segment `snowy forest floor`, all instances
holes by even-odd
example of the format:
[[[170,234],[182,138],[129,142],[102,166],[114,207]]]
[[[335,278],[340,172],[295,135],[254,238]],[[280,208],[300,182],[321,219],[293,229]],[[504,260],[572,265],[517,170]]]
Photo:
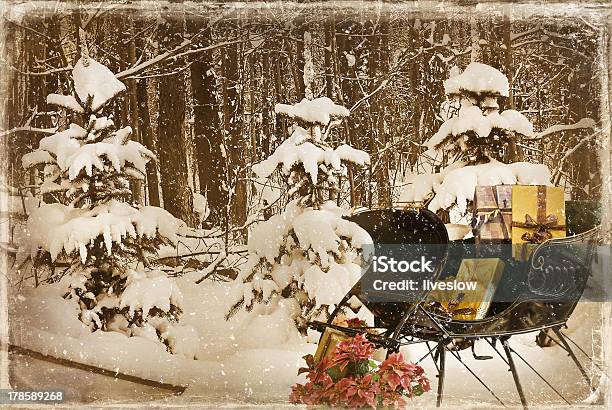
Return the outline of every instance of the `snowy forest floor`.
[[[13,388],[45,387],[65,389],[69,402],[94,404],[139,403],[145,400],[162,405],[215,405],[281,407],[287,405],[291,385],[304,379],[296,374],[303,364],[302,355],[315,351],[316,345],[296,337],[287,313],[281,309],[268,316],[263,309],[240,313],[228,322],[222,317],[227,310],[229,283],[208,281],[196,286],[195,272],[177,279],[185,298],[183,323],[193,326],[200,334],[200,343],[196,361],[167,353],[159,343],[140,337],[128,337],[116,332],[91,332],[77,318],[76,307],[61,297],[62,291],[57,284],[12,293],[10,304],[12,343],[45,354],[166,383],[189,386],[181,396],[168,396],[152,388],[60,366],[52,366],[46,362],[14,357],[10,371]],[[534,333],[511,338],[511,346],[537,369],[571,402],[579,403],[589,395],[589,389],[584,383],[578,370],[559,347],[539,348],[534,341]],[[449,354],[444,403],[449,406],[492,408],[499,403]],[[494,356],[493,360],[475,361],[468,349],[462,352],[462,359],[487,383],[506,405],[516,406],[520,404],[510,373],[499,370],[507,367],[490,347],[483,341],[476,344],[476,354]],[[570,319],[567,333],[588,352],[598,357],[600,350],[599,329],[601,321],[601,303],[581,302]],[[532,372],[516,358],[527,401],[533,406],[550,406],[557,408],[565,403]],[[412,404],[425,407],[435,406],[436,371],[430,358],[422,363],[432,383],[433,391],[414,400]],[[423,344],[403,351],[410,360],[416,361],[427,352]],[[592,370],[582,355],[577,353],[588,370]]]

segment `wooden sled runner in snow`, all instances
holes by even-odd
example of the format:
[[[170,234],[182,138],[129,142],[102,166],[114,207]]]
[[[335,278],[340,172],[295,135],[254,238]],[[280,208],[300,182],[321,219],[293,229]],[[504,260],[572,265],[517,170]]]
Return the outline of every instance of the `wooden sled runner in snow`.
[[[571,403],[523,357],[510,346],[510,339],[517,334],[544,332],[557,345],[565,350],[582,375],[589,387],[593,390],[590,378],[574,352],[575,347],[592,362],[587,353],[562,331],[584,292],[591,271],[600,227],[572,227],[568,223],[569,237],[549,240],[536,246],[527,261],[519,266],[524,272],[523,279],[513,283],[513,301],[503,304],[483,319],[475,320],[459,320],[432,311],[427,304],[429,291],[415,292],[414,300],[403,302],[372,302],[359,282],[350,290],[338,305],[327,322],[311,322],[310,327],[321,332],[330,327],[352,335],[362,332],[371,342],[388,349],[388,354],[397,351],[403,346],[419,343],[426,343],[428,352],[416,364],[429,357],[433,360],[438,373],[437,406],[441,405],[443,399],[446,359],[449,352],[500,404],[505,405],[486,383],[486,377],[480,378],[461,358],[461,350],[471,349],[476,360],[494,359],[490,356],[478,356],[474,350],[475,340],[485,340],[510,369],[523,407],[527,408],[527,400],[517,370],[517,363],[524,364],[567,404]],[[426,243],[440,245],[448,244],[448,237],[443,222],[428,210],[388,210],[364,211],[350,218],[370,233],[375,244],[411,244]],[[351,298],[357,298],[374,316],[374,332],[334,325],[334,318],[348,307]],[[435,271],[417,279],[438,280],[445,264],[450,262],[446,255],[440,255]],[[370,267],[361,278],[373,274]]]
[[[14,345],[9,345],[9,360],[18,371],[14,371],[10,381],[12,388],[19,390],[28,389],[39,389],[43,383],[47,388],[65,391],[67,401],[73,400],[82,401],[94,400],[94,398],[72,397],[69,391],[73,391],[77,394],[83,394],[89,383],[93,394],[105,390],[106,386],[113,391],[113,400],[120,400],[124,394],[126,401],[142,399],[142,400],[159,399],[170,396],[180,395],[185,391],[186,386],[176,385],[148,379],[128,374],[45,354],[29,349]]]

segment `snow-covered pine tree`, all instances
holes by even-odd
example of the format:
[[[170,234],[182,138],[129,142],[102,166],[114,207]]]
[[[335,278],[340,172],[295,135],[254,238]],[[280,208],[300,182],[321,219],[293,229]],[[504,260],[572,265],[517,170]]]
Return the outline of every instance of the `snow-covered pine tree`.
[[[347,212],[330,200],[339,190],[339,176],[346,172],[347,162],[362,166],[370,162],[368,154],[344,144],[332,149],[328,141],[329,134],[334,124],[350,114],[347,109],[333,103],[329,98],[324,97],[311,100],[305,99],[294,105],[276,104],[275,111],[279,114],[284,115],[296,121],[291,136],[282,143],[269,158],[253,166],[253,171],[261,178],[267,178],[279,167],[287,177],[288,195],[293,199],[282,213],[256,225],[251,232],[248,243],[249,255],[248,261],[237,278],[233,293],[233,304],[225,318],[229,318],[243,307],[250,311],[258,303],[272,306],[284,299],[284,306],[291,305],[293,319],[299,331],[305,334],[307,322],[318,315],[325,316],[331,306],[338,302],[360,277],[359,254],[362,244],[371,242],[370,235],[356,224],[341,217]]]
[[[519,135],[526,136],[533,136],[533,127],[527,118],[517,111],[513,110],[506,110],[499,114],[499,99],[509,96],[509,84],[507,79],[501,72],[490,66],[479,63],[472,63],[461,73],[453,76],[444,82],[445,92],[450,100],[454,102],[451,106],[459,107],[457,115],[451,115],[442,125],[439,130],[427,143],[428,147],[445,150],[451,157],[466,161],[470,164],[486,163],[493,159],[503,161],[507,152],[508,144]]]
[[[129,140],[131,130],[129,126],[116,130],[112,119],[99,115],[105,106],[126,88],[109,69],[88,56],[85,49],[72,72],[74,91],[72,95],[49,94],[47,103],[60,106],[71,112],[72,121],[67,128],[42,139],[37,150],[25,155],[21,160],[25,168],[42,167],[41,194],[53,195],[58,203],[43,204],[31,214],[28,223],[32,253],[49,252],[52,261],[59,256],[70,261],[70,268],[60,277],[51,277],[53,281],[62,280],[66,282],[68,291],[65,297],[77,301],[80,308],[80,319],[93,330],[117,330],[129,335],[138,334],[155,339],[160,338],[172,349],[167,338],[181,311],[182,295],[173,280],[151,266],[149,258],[162,244],[171,244],[176,241],[176,232],[182,222],[161,208],[147,206],[139,207],[133,204],[129,180],[144,180],[146,162],[155,158],[152,152],[137,142]]]
[[[425,144],[428,149],[427,155],[435,158],[442,156],[448,158],[448,165],[438,173],[430,173],[411,175],[407,180],[407,188],[401,194],[400,201],[407,202],[425,201],[431,198],[428,208],[433,211],[454,209],[459,211],[451,215],[451,222],[459,222],[465,216],[468,203],[473,199],[476,186],[490,186],[502,184],[550,185],[551,173],[545,165],[520,162],[507,164],[503,162],[506,158],[510,142],[519,137],[533,137],[533,126],[525,116],[514,110],[506,110],[500,113],[500,100],[509,95],[509,86],[507,78],[495,68],[481,63],[470,63],[463,72],[452,72],[450,78],[443,83],[449,100],[444,103],[441,117],[445,120],[438,131]]]

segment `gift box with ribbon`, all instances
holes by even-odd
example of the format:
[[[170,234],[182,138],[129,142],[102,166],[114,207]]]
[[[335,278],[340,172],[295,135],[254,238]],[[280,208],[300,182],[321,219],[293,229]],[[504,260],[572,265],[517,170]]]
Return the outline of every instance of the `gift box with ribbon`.
[[[486,317],[504,270],[504,262],[498,258],[478,258],[474,259],[463,259],[455,278],[446,278],[443,282],[458,284],[462,282],[467,289],[436,290],[429,293],[427,307],[431,311],[438,314],[448,316],[455,320],[478,320]]]
[[[517,185],[512,187],[512,226],[511,235],[513,247],[513,258],[526,262],[537,245],[549,239],[566,237],[564,191],[563,187],[541,186],[527,186]]]
[[[474,202],[474,211],[473,230],[475,238],[477,244],[482,242],[493,243],[510,243],[511,237],[512,207],[512,185],[499,185],[497,186],[477,186],[475,191]]]

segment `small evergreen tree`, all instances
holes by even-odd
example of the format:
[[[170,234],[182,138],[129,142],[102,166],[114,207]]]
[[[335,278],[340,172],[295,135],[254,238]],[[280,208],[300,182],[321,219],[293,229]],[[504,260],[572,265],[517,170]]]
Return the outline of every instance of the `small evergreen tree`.
[[[151,266],[150,258],[161,245],[176,242],[176,231],[181,222],[162,209],[155,207],[138,207],[132,203],[131,180],[144,180],[146,163],[155,158],[152,152],[137,142],[129,140],[131,127],[115,129],[113,120],[99,114],[125,87],[108,68],[89,57],[85,49],[72,72],[74,91],[72,95],[49,94],[47,102],[63,107],[72,113],[72,122],[67,128],[41,140],[38,150],[25,155],[22,160],[24,168],[42,167],[41,194],[53,194],[59,203],[44,204],[31,215],[28,222],[34,252],[49,252],[53,261],[59,256],[70,261],[70,266],[62,279],[69,283],[66,297],[78,301],[80,308],[80,319],[92,329],[118,330],[128,334],[142,334],[159,338],[179,317],[182,296],[173,280]]]
[[[408,177],[406,187],[399,197],[402,202],[429,202],[428,208],[433,211],[451,211],[450,222],[465,223],[468,205],[474,197],[475,187],[505,184],[550,185],[551,173],[545,165],[523,162],[507,163],[512,144],[520,137],[533,137],[533,126],[525,116],[514,110],[506,110],[500,113],[500,101],[509,95],[509,86],[507,78],[495,68],[479,63],[470,63],[462,73],[454,72],[444,85],[449,100],[443,104],[441,115],[444,121],[440,128],[425,144],[428,149],[427,154],[434,158],[444,157],[448,165],[439,172],[412,175]]]
[[[472,63],[461,73],[453,76],[444,82],[446,94],[451,102],[450,106],[459,107],[458,112],[450,114],[439,130],[426,144],[431,148],[445,150],[452,159],[463,160],[470,164],[486,163],[493,159],[500,161],[505,161],[508,151],[509,144],[519,136],[533,136],[533,127],[527,118],[517,111],[513,110],[505,110],[500,115],[500,98],[509,97],[509,86],[507,78],[500,72],[492,67],[479,63]]]
[[[269,177],[277,168],[281,168],[287,178],[288,195],[293,199],[282,213],[258,224],[252,231],[248,241],[249,257],[246,265],[237,278],[233,293],[233,305],[225,318],[230,317],[243,307],[250,311],[258,303],[272,305],[280,299],[291,300],[295,309],[292,313],[297,328],[304,334],[308,321],[317,316],[328,314],[328,308],[338,302],[359,278],[361,273],[358,261],[361,245],[371,241],[368,234],[356,224],[341,218],[345,211],[329,200],[339,193],[339,177],[346,173],[348,162],[361,167],[369,162],[369,155],[344,144],[332,149],[328,141],[331,130],[338,120],[349,115],[347,109],[332,102],[328,97],[311,100],[305,99],[294,105],[279,104],[274,108],[278,114],[287,116],[295,121],[291,136],[281,144],[269,158],[253,166],[253,171],[261,178]]]

